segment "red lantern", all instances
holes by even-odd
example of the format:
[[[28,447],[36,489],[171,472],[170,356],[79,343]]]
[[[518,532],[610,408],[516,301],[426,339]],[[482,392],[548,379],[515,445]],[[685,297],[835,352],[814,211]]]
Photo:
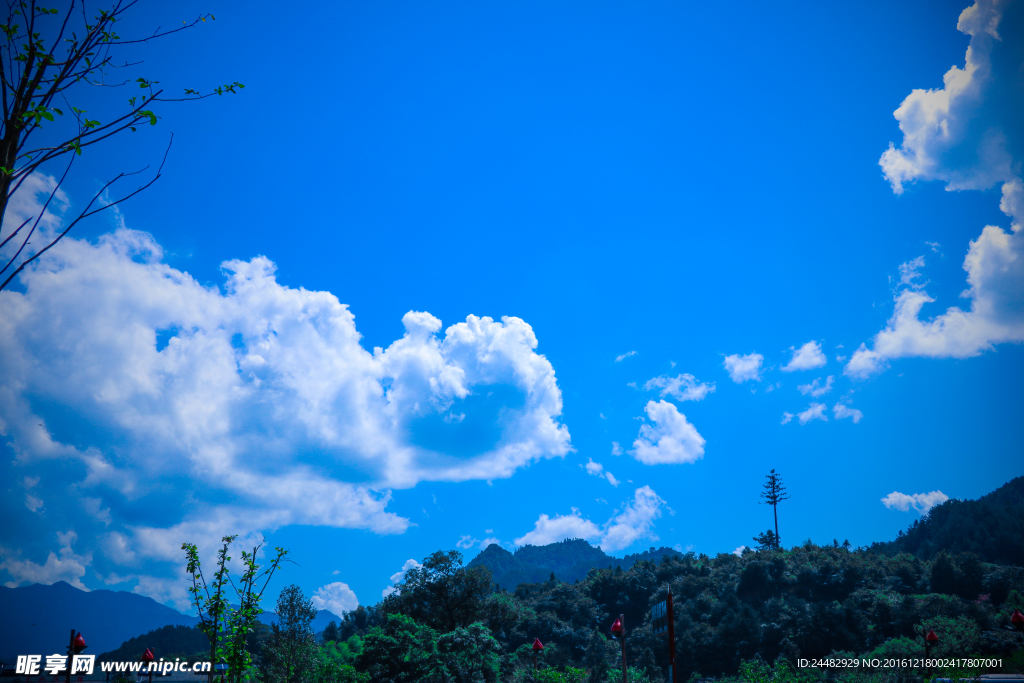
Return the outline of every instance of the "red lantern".
[[[544,647],[539,638],[535,638],[534,642],[532,646],[532,649],[535,653],[544,649]]]
[[[150,648],[147,648],[142,656],[142,661],[148,663],[154,661],[155,657]]]
[[[1010,619],[1011,624],[1015,629],[1020,630],[1024,629],[1024,615],[1018,609],[1014,609]]]
[[[939,639],[937,635],[935,634],[934,630],[930,630],[925,638],[929,646],[933,646],[937,643]]]
[[[85,641],[80,632],[78,632],[76,637],[73,642],[73,648],[74,654],[78,654],[82,652],[87,646]]]
[[[616,635],[620,635],[623,631],[623,627],[620,619],[617,618],[611,627],[611,632]]]

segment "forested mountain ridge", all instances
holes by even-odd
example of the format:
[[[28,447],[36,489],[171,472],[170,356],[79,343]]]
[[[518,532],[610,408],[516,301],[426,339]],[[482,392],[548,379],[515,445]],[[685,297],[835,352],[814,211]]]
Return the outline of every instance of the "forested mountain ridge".
[[[468,563],[467,568],[482,567],[489,569],[496,584],[505,590],[514,590],[520,584],[541,582],[549,579],[552,574],[560,581],[572,582],[584,579],[590,570],[597,568],[628,569],[641,560],[659,560],[665,556],[683,556],[680,552],[670,548],[651,548],[647,551],[618,558],[607,555],[602,549],[592,546],[583,539],[569,539],[542,546],[525,545],[512,553],[495,544],[489,545]]]
[[[954,554],[967,552],[974,553],[983,561],[988,562],[1024,566],[1024,476],[1012,480],[998,489],[976,500],[949,500],[931,509],[927,515],[916,521],[893,541],[872,543],[871,550],[891,557],[901,552],[909,553],[923,559],[931,559],[943,551]]]
[[[833,654],[884,659],[921,657],[920,630],[935,630],[941,640],[931,653],[937,657],[1003,657],[1003,672],[1024,670],[1024,634],[1007,630],[1012,609],[1024,609],[1024,568],[980,562],[975,555],[942,553],[930,562],[904,553],[891,558],[879,553],[836,546],[819,547],[810,542],[790,549],[746,550],[741,557],[727,552],[714,556],[668,554],[658,562],[639,560],[630,568],[592,569],[578,584],[550,579],[518,586],[515,591],[495,590],[485,566],[456,568],[455,553],[435,553],[423,565],[441,566],[436,556],[446,556],[444,572],[429,569],[381,603],[345,614],[332,649],[340,659],[376,680],[427,681],[427,668],[406,671],[392,661],[396,645],[422,649],[421,663],[442,660],[451,653],[449,640],[474,644],[474,656],[495,670],[496,680],[532,680],[530,645],[536,637],[546,646],[540,664],[558,671],[590,671],[590,681],[609,681],[607,672],[616,666],[618,644],[609,639],[608,629],[614,616],[625,614],[627,659],[650,681],[664,681],[667,664],[664,636],[651,632],[650,607],[666,598],[669,585],[674,593],[678,673],[685,681],[692,675],[735,676],[745,662],[776,662],[776,666],[791,666],[797,658],[815,659]],[[458,605],[458,617],[449,619],[448,600]]]

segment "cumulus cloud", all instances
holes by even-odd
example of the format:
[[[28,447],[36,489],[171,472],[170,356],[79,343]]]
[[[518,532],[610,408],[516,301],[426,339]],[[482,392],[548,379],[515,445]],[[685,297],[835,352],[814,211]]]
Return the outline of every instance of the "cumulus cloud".
[[[833,408],[833,413],[836,419],[851,418],[854,423],[858,423],[863,417],[862,411],[852,408],[845,404],[841,403],[837,403]]]
[[[748,546],[742,545],[738,547],[731,553],[737,556],[742,556],[743,551],[747,549],[747,547]]]
[[[614,456],[619,456],[624,452],[621,446],[618,442],[613,441],[612,444],[611,454]]]
[[[786,424],[796,418],[802,426],[813,420],[818,420],[827,421],[826,408],[825,404],[821,403],[811,403],[807,409],[795,415],[784,411],[781,424]]]
[[[922,515],[926,515],[932,508],[947,501],[950,498],[940,491],[935,490],[929,493],[921,493],[909,495],[895,491],[882,498],[881,502],[888,508],[905,512],[913,508]]]
[[[638,352],[632,349],[631,351],[621,354],[616,357],[614,362],[618,363],[622,361],[627,358],[634,356],[638,354]]]
[[[333,582],[317,589],[311,599],[314,607],[318,610],[327,610],[341,617],[346,612],[355,610],[359,604],[356,594],[347,584],[340,582]]]
[[[414,559],[408,559],[403,565],[401,569],[390,577],[392,585],[385,588],[382,592],[382,598],[386,597],[397,590],[397,586],[405,580],[406,575],[410,570],[422,567],[422,564]]]
[[[921,179],[944,182],[948,190],[982,190],[1001,185],[1000,210],[1010,218],[1010,231],[994,225],[985,226],[979,237],[971,241],[963,264],[968,286],[961,296],[971,302],[967,310],[955,306],[932,318],[922,318],[923,306],[935,302],[915,279],[924,263],[922,257],[903,265],[893,313],[885,328],[853,354],[843,372],[860,380],[885,370],[890,360],[907,357],[964,358],[979,355],[999,343],[1024,341],[1024,233],[1020,230],[1024,216],[1024,186],[1019,171],[1024,158],[1024,139],[1018,119],[1024,102],[1019,84],[1020,55],[1017,41],[1006,37],[1024,34],[1024,20],[1019,8],[1008,12],[1009,3],[996,0],[980,0],[960,14],[958,29],[971,36],[964,67],[952,67],[944,76],[942,89],[914,89],[894,113],[904,137],[899,149],[892,143],[879,162],[896,195],[903,193],[909,184]]]
[[[634,442],[631,453],[635,459],[645,464],[675,464],[692,463],[703,457],[705,440],[674,404],[662,400],[657,402],[649,401],[645,409],[649,422],[641,425],[638,437]]]
[[[822,367],[827,363],[827,359],[823,352],[819,343],[813,340],[804,344],[798,349],[794,347],[789,347],[793,353],[790,362],[781,368],[782,371],[789,372],[813,369]]]
[[[650,379],[643,385],[646,391],[659,390],[660,397],[670,396],[680,401],[700,401],[715,390],[715,383],[699,383],[693,375],[684,373],[675,377],[661,376]]]
[[[815,398],[825,395],[831,391],[834,379],[834,376],[828,376],[824,384],[821,384],[821,378],[817,378],[808,384],[800,385],[797,387],[801,394],[810,395]]]
[[[20,559],[18,551],[0,547],[0,556],[5,557],[0,563],[0,569],[6,570],[14,579],[5,583],[6,587],[16,587],[20,585],[33,583],[50,584],[60,581],[64,581],[82,590],[88,590],[81,580],[92,561],[92,554],[79,555],[73,551],[72,546],[77,540],[77,534],[73,531],[57,532],[59,548],[57,552],[50,551],[45,562],[41,564],[25,559]]]
[[[222,263],[225,287],[207,286],[163,262],[163,249],[148,234],[121,228],[92,242],[68,238],[20,276],[23,291],[0,291],[0,422],[16,476],[43,477],[27,506],[40,508],[46,490],[47,515],[53,524],[67,524],[72,508],[50,509],[57,501],[92,500],[86,510],[108,529],[86,542],[113,562],[178,561],[183,538],[210,552],[227,530],[244,535],[292,524],[365,529],[380,534],[403,533],[410,521],[387,510],[392,490],[425,481],[488,480],[510,476],[520,467],[543,458],[562,457],[571,449],[568,430],[560,421],[562,399],[550,361],[536,352],[538,343],[531,327],[519,318],[469,317],[446,328],[430,313],[410,311],[402,319],[406,333],[386,348],[363,349],[352,312],[332,294],[278,284],[273,263],[263,257]],[[130,523],[125,509],[147,509],[146,524]],[[9,555],[6,570],[29,571]],[[75,415],[75,427],[61,416]]]
[[[625,549],[640,539],[659,540],[653,531],[654,522],[661,517],[668,505],[648,485],[635,490],[634,498],[604,524],[600,526],[588,519],[584,519],[579,509],[573,507],[570,514],[552,517],[542,513],[535,523],[534,529],[523,536],[514,540],[515,545],[545,545],[571,538],[579,538],[596,542],[605,552],[613,552]]]
[[[751,380],[760,381],[760,376],[763,360],[763,355],[755,353],[743,355],[735,354],[725,356],[723,364],[731,379],[736,383],[740,383]]]
[[[579,465],[586,470],[588,474],[606,479],[612,486],[617,487],[621,482],[615,478],[613,474],[605,470],[602,464],[593,461],[592,458],[588,458],[588,463]]]

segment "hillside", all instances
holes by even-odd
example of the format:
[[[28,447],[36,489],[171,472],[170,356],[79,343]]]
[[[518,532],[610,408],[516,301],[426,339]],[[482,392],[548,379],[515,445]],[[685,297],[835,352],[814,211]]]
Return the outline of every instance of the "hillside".
[[[933,508],[926,517],[916,521],[893,541],[872,544],[871,550],[891,557],[901,552],[909,553],[923,559],[931,559],[942,551],[953,554],[969,552],[977,554],[984,562],[1024,566],[1024,477],[1017,477],[998,489],[976,500],[950,500]]]
[[[0,587],[0,612],[5,616],[0,622],[0,657],[6,660],[17,654],[59,652],[66,648],[71,627],[81,631],[88,645],[87,653],[99,654],[116,648],[128,639],[167,625],[193,626],[197,618],[183,614],[148,597],[123,591],[98,590],[86,592],[62,581],[49,585],[35,584],[17,588]]]
[[[542,546],[525,545],[512,553],[495,544],[491,544],[468,563],[467,568],[486,566],[491,572],[495,583],[507,590],[514,590],[519,584],[544,582],[553,574],[560,581],[571,583],[585,578],[591,569],[616,568],[629,569],[639,560],[658,561],[667,556],[682,556],[676,551],[669,548],[651,549],[638,554],[629,555],[620,559],[608,555],[602,550],[581,539],[570,539]]]
[[[199,623],[196,617],[183,614],[148,597],[129,592],[104,590],[84,591],[62,581],[51,585],[34,584],[17,588],[0,587],[0,612],[4,617],[0,622],[0,660],[6,661],[17,654],[58,652],[66,647],[70,629],[81,631],[88,644],[88,654],[103,654],[130,644],[145,634],[158,639],[142,645],[143,650],[147,647],[171,648],[174,656],[179,654],[178,648],[192,642],[185,631],[174,630],[175,626],[191,627]],[[322,631],[330,621],[341,622],[341,617],[322,609],[311,625],[316,632]],[[268,625],[277,622],[277,614],[267,611],[260,616],[260,621]]]
[[[152,649],[155,657],[170,660],[177,657],[191,661],[197,659],[209,659],[209,639],[197,628],[181,625],[168,625],[130,639],[114,650],[100,654],[97,661],[133,661],[139,659],[144,651],[148,648]]]

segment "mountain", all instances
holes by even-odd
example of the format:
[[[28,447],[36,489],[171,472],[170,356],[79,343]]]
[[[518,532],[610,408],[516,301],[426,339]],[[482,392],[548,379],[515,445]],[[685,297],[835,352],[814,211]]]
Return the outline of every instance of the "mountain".
[[[0,587],[0,661],[7,663],[20,654],[49,654],[65,652],[71,628],[81,631],[88,645],[87,654],[99,654],[113,651],[134,638],[157,631],[153,637],[160,640],[150,644],[163,648],[184,647],[194,639],[194,634],[183,631],[163,631],[164,626],[196,626],[199,618],[183,614],[148,597],[129,592],[104,590],[84,591],[62,581],[49,585],[34,584],[16,588]],[[311,625],[315,632],[321,632],[331,620],[341,623],[341,618],[329,611],[321,610]],[[268,625],[276,622],[278,618],[274,612],[264,612],[259,620]]]
[[[927,560],[942,551],[952,554],[968,552],[977,554],[983,562],[1024,566],[1024,477],[1017,477],[996,490],[976,500],[950,500],[931,509],[928,515],[916,521],[893,541],[871,544],[871,550],[890,556],[905,552]]]
[[[621,559],[609,556],[602,550],[581,539],[571,539],[542,546],[525,545],[512,553],[492,543],[468,563],[467,567],[485,566],[491,571],[495,582],[504,589],[512,591],[521,583],[538,583],[548,580],[553,573],[559,581],[572,582],[585,578],[590,570],[596,568],[630,568],[639,560],[659,560],[665,555],[682,556],[679,552],[669,548],[651,549],[642,553],[627,556]]]
[[[314,633],[318,634],[322,632],[332,620],[337,624],[342,623],[342,618],[330,611],[326,610],[318,610],[317,615],[311,623],[311,627]],[[278,615],[274,612],[266,611],[260,615],[259,621],[263,623],[269,625],[277,623],[278,619]]]
[[[98,661],[133,661],[139,659],[146,648],[151,648],[155,657],[170,660],[178,657],[190,661],[197,659],[209,660],[210,645],[206,635],[197,628],[181,625],[168,625],[137,636],[126,641],[114,650],[100,654]]]
[[[128,639],[166,625],[194,625],[198,620],[141,595],[122,591],[99,590],[86,592],[61,581],[50,585],[34,584],[17,588],[0,587],[0,658],[5,662],[20,654],[49,654],[65,652],[71,628],[81,631],[88,645],[87,653],[99,654],[116,648]]]

